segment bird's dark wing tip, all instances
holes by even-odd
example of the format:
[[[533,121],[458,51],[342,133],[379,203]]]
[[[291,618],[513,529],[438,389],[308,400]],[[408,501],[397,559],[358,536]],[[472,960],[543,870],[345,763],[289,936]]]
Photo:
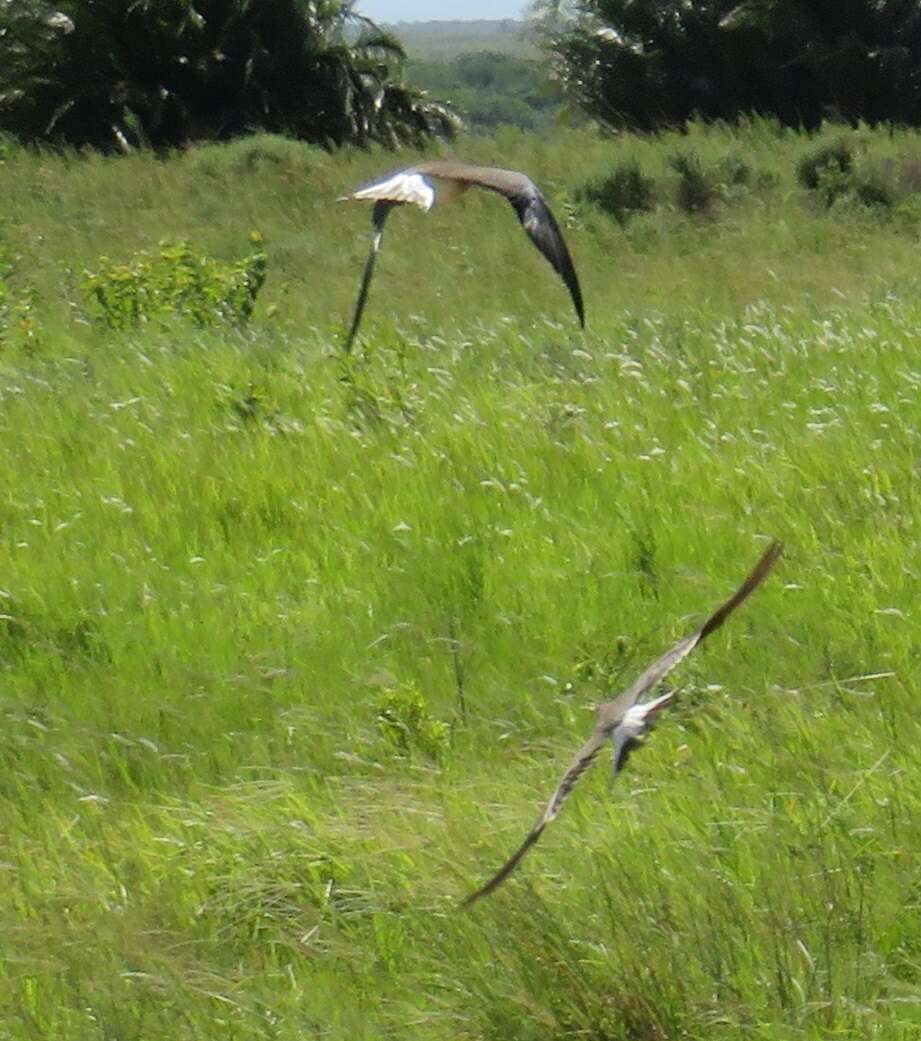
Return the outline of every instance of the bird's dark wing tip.
[[[562,232],[552,212],[543,197],[534,185],[530,184],[529,189],[508,198],[531,241],[550,263],[569,291],[581,328],[585,329],[585,316],[580,284]]]

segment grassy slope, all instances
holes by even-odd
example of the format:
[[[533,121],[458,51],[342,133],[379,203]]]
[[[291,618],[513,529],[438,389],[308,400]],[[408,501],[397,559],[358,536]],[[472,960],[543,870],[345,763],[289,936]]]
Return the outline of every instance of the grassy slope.
[[[627,152],[662,171],[665,153],[688,141],[472,140],[464,154],[525,165],[576,225],[568,232],[585,286],[592,329],[583,340],[545,263],[530,251],[499,199],[472,197],[457,211],[395,217],[368,314],[366,347],[345,370],[334,350],[366,246],[367,212],[328,200],[391,160],[377,155],[335,159],[272,144],[203,150],[169,162],[9,158],[0,169],[4,242],[22,255],[17,280],[34,285],[47,336],[40,352],[0,357],[3,606],[0,768],[0,1002],[3,1039],[588,1038],[914,1038],[921,1027],[918,713],[919,367],[916,228],[848,212],[811,215],[789,172],[808,143],[755,129],[743,139],[698,132],[692,143],[707,158],[738,149],[785,180],[704,222],[663,211],[622,231],[565,203],[577,174]],[[587,779],[515,880],[468,915],[453,907],[520,839],[591,720],[589,705],[638,669],[737,582],[771,534],[789,544],[777,577],[678,676],[685,695],[613,789],[603,766]],[[123,257],[164,235],[183,234],[226,257],[244,253],[251,226],[267,235],[271,278],[250,333],[174,329],[115,336],[80,321],[78,273],[101,252]],[[415,684],[436,716],[456,724],[445,765],[395,758],[374,725],[385,688]],[[914,138],[873,139],[879,153],[911,152]],[[233,407],[247,393],[261,402],[250,420]],[[458,665],[469,719],[458,717]]]

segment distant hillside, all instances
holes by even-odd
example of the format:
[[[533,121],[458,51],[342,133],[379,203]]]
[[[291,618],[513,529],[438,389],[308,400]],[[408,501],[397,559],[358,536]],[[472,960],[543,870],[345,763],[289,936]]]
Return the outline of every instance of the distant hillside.
[[[528,23],[520,20],[503,19],[499,20],[400,22],[386,26],[398,36],[412,59],[447,62],[460,54],[484,51],[500,53],[522,58],[537,58],[539,51],[527,37]]]
[[[502,124],[511,124],[530,131],[548,126],[555,120],[560,104],[559,90],[547,80],[546,69],[539,61],[540,52],[528,35],[528,22],[504,18],[499,20],[402,22],[386,26],[402,41],[408,56],[406,73],[409,83],[428,92],[432,98],[450,103],[472,129],[489,131]]]

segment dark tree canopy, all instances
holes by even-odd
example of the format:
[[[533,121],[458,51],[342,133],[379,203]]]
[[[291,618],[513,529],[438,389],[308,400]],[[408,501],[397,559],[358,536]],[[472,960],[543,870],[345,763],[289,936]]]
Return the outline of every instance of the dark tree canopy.
[[[108,149],[144,144],[163,149],[202,139],[222,139],[255,129],[283,133],[324,145],[419,142],[432,133],[451,134],[456,122],[450,112],[397,81],[405,55],[396,39],[354,11],[350,0],[61,0],[53,5],[44,0],[0,1],[0,129],[27,141],[50,141]]]
[[[773,114],[788,124],[815,128],[824,118],[921,124],[921,2],[917,0],[729,0],[576,0],[569,4],[549,1],[542,6],[544,33],[557,60],[560,79],[571,96],[594,117],[611,126],[631,126],[643,129],[679,124],[692,117],[733,119],[744,113]]]

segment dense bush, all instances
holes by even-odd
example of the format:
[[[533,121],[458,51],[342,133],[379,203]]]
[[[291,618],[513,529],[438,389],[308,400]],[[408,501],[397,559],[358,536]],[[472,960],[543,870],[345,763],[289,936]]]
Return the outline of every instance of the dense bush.
[[[902,178],[903,186],[899,186],[898,172],[892,162],[881,165],[864,156],[860,163],[855,149],[849,142],[842,140],[832,144],[823,146],[808,153],[798,163],[796,172],[799,183],[815,195],[823,205],[830,207],[841,201],[887,210],[893,208],[902,196],[910,195],[916,190]]]
[[[162,149],[201,139],[224,139],[259,128],[325,145],[419,142],[432,132],[451,133],[456,122],[448,111],[398,83],[404,55],[396,39],[353,10],[351,1],[315,3],[304,0],[196,0],[194,7],[189,0],[64,0],[53,6],[46,0],[22,0],[0,6],[0,129],[28,141],[45,140],[115,150],[145,143]]]
[[[615,166],[610,173],[590,180],[576,189],[576,198],[594,205],[625,226],[633,214],[653,210],[656,201],[655,181],[644,174],[636,160],[628,160]]]
[[[806,154],[800,161],[797,167],[797,179],[802,186],[812,190],[817,190],[821,184],[830,174],[847,178],[851,174],[854,164],[854,150],[845,140],[818,148]]]
[[[625,228],[633,215],[652,211],[662,202],[671,200],[677,210],[689,215],[709,215],[717,202],[731,203],[747,196],[755,187],[766,188],[773,186],[759,177],[751,163],[735,154],[728,154],[705,163],[695,150],[674,152],[665,158],[665,167],[677,176],[658,181],[645,173],[635,157],[616,164],[607,174],[592,178],[576,187],[574,193],[576,200],[597,207]]]
[[[676,201],[679,209],[688,214],[706,214],[711,210],[715,197],[715,188],[710,178],[705,172],[698,156],[693,153],[679,153],[669,157],[669,165],[678,175]]]
[[[101,256],[99,270],[87,274],[85,289],[91,314],[112,329],[128,329],[151,321],[168,322],[176,318],[187,319],[202,327],[222,322],[241,323],[248,321],[265,278],[266,255],[261,248],[236,263],[227,264],[198,253],[186,242],[161,241],[157,253],[140,252],[126,265]]]

